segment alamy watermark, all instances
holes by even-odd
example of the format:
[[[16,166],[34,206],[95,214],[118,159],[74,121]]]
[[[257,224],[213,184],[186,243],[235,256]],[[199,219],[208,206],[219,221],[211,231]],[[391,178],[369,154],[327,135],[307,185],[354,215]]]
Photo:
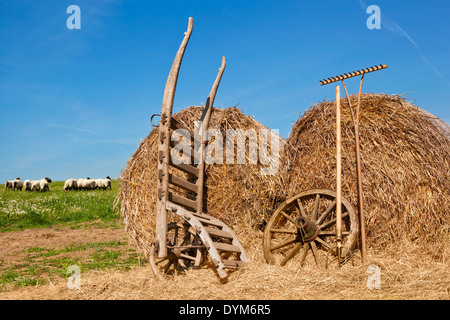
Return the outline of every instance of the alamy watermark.
[[[367,287],[369,290],[380,289],[381,289],[381,270],[379,266],[375,265],[371,265],[366,269],[366,273],[370,275],[368,276],[367,281]]]
[[[67,280],[67,287],[69,290],[78,289],[78,291],[81,287],[81,273],[80,268],[76,265],[72,265],[67,268],[66,274],[70,274],[70,275]]]
[[[203,159],[206,164],[240,164],[261,165],[260,169],[261,175],[273,175],[277,173],[279,169],[279,161],[280,141],[279,130],[261,129],[257,130],[253,129],[244,130],[240,129],[227,129],[224,136],[222,131],[217,129],[210,129],[205,132],[205,148],[201,153],[201,134],[197,133],[192,137],[189,131],[184,129],[180,129],[174,130],[171,136],[171,140],[174,146],[171,152],[171,159],[174,164],[198,164]],[[194,138],[193,149],[191,143],[193,137]]]
[[[79,6],[75,5],[71,5],[67,8],[66,13],[71,14],[67,19],[66,24],[67,28],[70,30],[77,29],[81,29],[81,10]]]
[[[371,30],[376,29],[381,29],[381,10],[379,6],[375,5],[371,5],[367,8],[366,13],[370,15],[366,22],[367,28]]]

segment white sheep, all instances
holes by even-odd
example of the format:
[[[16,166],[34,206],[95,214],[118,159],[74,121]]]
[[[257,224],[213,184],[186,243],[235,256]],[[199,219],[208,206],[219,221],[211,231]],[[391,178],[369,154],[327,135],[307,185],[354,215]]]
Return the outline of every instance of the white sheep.
[[[83,184],[85,179],[81,178],[77,180],[77,190],[83,190]]]
[[[19,177],[17,178],[13,181],[13,191],[18,190],[22,191],[23,185],[23,183]]]
[[[50,178],[46,177],[46,178],[40,180],[39,185],[40,183],[40,190],[41,192],[50,191],[49,187],[49,183],[53,182],[52,181]]]
[[[84,178],[84,183],[83,183],[85,190],[94,190],[96,185],[96,179],[90,179],[89,177],[85,179]]]
[[[24,183],[24,191],[32,191],[32,185],[30,180],[25,180]]]
[[[5,190],[11,189],[12,191],[13,187],[13,181],[6,181],[5,184]]]
[[[31,183],[31,190],[34,191],[40,191],[40,180],[32,180]]]
[[[75,179],[69,179],[65,181],[64,187],[64,191],[76,190],[78,189],[77,180]]]
[[[93,189],[94,186],[95,188],[95,179],[91,179],[88,177],[85,179],[81,178],[77,180],[77,185],[79,190],[88,190]]]
[[[111,179],[108,175],[105,180],[104,178],[103,181],[102,189],[105,190],[109,187],[110,191],[111,189]]]

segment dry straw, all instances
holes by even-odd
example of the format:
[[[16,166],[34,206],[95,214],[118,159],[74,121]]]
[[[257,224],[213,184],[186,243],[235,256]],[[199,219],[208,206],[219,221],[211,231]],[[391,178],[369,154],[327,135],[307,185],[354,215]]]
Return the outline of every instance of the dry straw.
[[[236,106],[222,109],[216,107],[212,113],[209,129],[220,130],[224,140],[223,164],[210,164],[205,166],[205,181],[204,212],[223,221],[231,227],[238,233],[246,233],[254,227],[261,225],[272,212],[282,196],[281,177],[279,173],[268,175],[262,174],[261,169],[269,166],[260,163],[252,164],[249,160],[255,156],[249,153],[252,149],[247,145],[245,149],[245,164],[226,164],[226,129],[245,130],[253,129],[258,133],[260,129],[268,129],[251,117],[244,114]],[[126,167],[121,174],[121,185],[118,198],[121,202],[121,212],[130,241],[139,253],[147,254],[153,240],[156,220],[157,184],[157,147],[158,128],[155,128],[141,144],[137,150],[128,161]],[[204,107],[189,107],[175,114],[174,118],[194,132],[194,122],[200,119]],[[263,142],[258,134],[258,150],[266,150],[271,154],[271,138]],[[285,142],[283,138],[276,135],[281,149]],[[238,143],[234,144],[236,156]]]
[[[436,121],[427,113],[398,96],[382,94],[363,94],[361,99],[360,122],[361,151],[367,238],[372,245],[395,241],[400,238],[434,240],[450,222],[450,139],[446,137],[442,129],[435,125]],[[282,161],[283,178],[286,182],[286,195],[292,195],[302,191],[314,188],[335,189],[336,171],[335,101],[314,104],[295,124],[288,139]],[[354,134],[351,115],[347,100],[342,98],[342,193],[357,209],[357,178],[356,174]],[[357,103],[357,95],[352,95],[351,101],[353,108]]]

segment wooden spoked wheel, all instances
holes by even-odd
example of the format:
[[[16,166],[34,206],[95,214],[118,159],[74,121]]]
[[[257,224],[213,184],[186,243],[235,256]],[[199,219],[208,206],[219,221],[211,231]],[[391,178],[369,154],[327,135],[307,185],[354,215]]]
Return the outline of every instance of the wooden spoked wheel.
[[[265,229],[264,234],[263,246],[265,259],[269,263],[283,266],[291,262],[296,262],[301,266],[308,264],[317,265],[324,268],[337,261],[336,230],[336,193],[330,190],[322,189],[315,189],[303,192],[287,200],[279,206],[270,219]],[[358,218],[355,210],[348,200],[342,197],[342,235],[341,264],[345,262],[351,255],[357,244],[359,228]]]
[[[204,257],[205,247],[202,243],[198,235],[189,223],[178,223],[174,222],[168,224],[167,243],[168,253],[165,259],[158,259],[158,251],[154,243],[152,245],[150,249],[149,259],[150,265],[154,274],[161,279],[165,276],[176,275],[183,273],[190,268],[198,268],[203,263]]]

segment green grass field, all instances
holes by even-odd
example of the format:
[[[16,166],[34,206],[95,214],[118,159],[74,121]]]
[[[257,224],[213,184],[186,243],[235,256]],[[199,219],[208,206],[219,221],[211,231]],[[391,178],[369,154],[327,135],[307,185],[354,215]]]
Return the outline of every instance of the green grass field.
[[[69,191],[65,192],[63,189],[64,181],[57,181],[50,183],[50,191],[42,193],[34,191],[32,192],[6,190],[4,185],[0,186],[0,232],[9,231],[15,231],[33,228],[49,227],[58,224],[70,224],[75,225],[81,222],[100,220],[104,222],[113,222],[120,218],[118,207],[114,212],[113,204],[118,192],[119,186],[118,180],[112,180],[112,190]]]
[[[120,218],[119,207],[114,210],[114,202],[119,190],[119,180],[112,180],[112,190],[71,191],[67,192],[63,191],[64,181],[56,181],[51,183],[49,192],[6,191],[4,185],[0,186],[0,233],[1,239],[0,250],[6,251],[11,237],[19,240],[24,230],[35,230],[41,232],[50,232],[55,230],[65,235],[65,241],[63,245],[56,240],[49,245],[42,246],[34,243],[27,243],[22,249],[6,254],[0,254],[0,292],[6,290],[11,286],[26,286],[44,284],[60,279],[64,280],[68,277],[67,268],[72,265],[78,265],[83,273],[88,270],[126,270],[138,264],[136,252],[128,247],[123,231],[123,223]],[[94,234],[81,242],[70,242],[71,233],[78,230]],[[99,229],[104,232],[103,238],[95,236]]]

